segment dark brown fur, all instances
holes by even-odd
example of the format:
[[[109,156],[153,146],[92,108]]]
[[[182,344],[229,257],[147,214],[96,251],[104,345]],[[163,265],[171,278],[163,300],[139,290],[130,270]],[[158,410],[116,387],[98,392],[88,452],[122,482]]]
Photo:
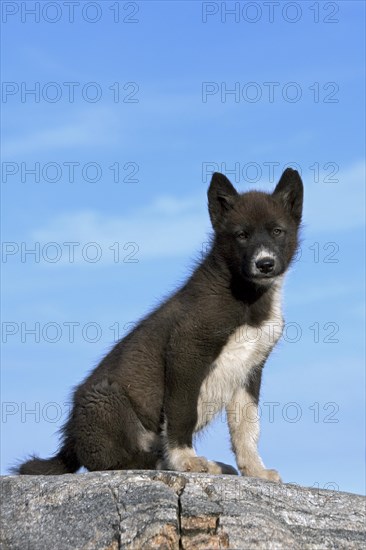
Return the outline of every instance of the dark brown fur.
[[[272,299],[271,277],[260,281],[250,271],[250,257],[255,247],[264,242],[271,246],[277,255],[276,276],[285,272],[295,252],[302,205],[302,182],[297,172],[290,169],[284,173],[273,195],[255,191],[239,195],[224,175],[214,173],[208,194],[210,216],[215,233],[211,250],[186,283],[178,291],[138,324],[123,340],[119,341],[93,372],[75,389],[72,412],[64,427],[61,448],[55,457],[45,460],[34,457],[20,466],[17,471],[21,474],[60,474],[77,471],[82,465],[89,470],[156,468],[158,463],[164,463],[164,443],[162,439],[162,422],[167,419],[166,444],[174,446],[191,446],[197,415],[197,401],[201,385],[229,337],[237,327],[246,324],[256,327],[266,320]],[[260,368],[257,375],[249,382],[249,390],[258,401],[261,373]],[[271,228],[279,225],[284,226],[286,232],[282,240],[272,237]],[[246,242],[241,242],[233,234],[242,228],[251,235]]]

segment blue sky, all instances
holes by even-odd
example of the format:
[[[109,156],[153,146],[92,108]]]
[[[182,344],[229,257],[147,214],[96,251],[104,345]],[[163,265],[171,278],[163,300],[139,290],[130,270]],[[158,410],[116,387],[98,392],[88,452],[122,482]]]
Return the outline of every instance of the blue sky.
[[[262,434],[260,446],[265,465],[278,469],[286,482],[363,493],[365,485],[364,453],[365,409],[364,340],[364,53],[364,2],[281,2],[271,14],[265,3],[229,2],[118,2],[97,2],[79,2],[72,19],[63,1],[31,15],[35,2],[3,2],[2,208],[2,413],[1,470],[3,474],[14,461],[32,451],[45,457],[56,449],[58,429],[66,417],[71,390],[130,327],[184,280],[206,247],[210,228],[205,197],[211,171],[224,171],[240,189],[272,189],[286,165],[300,168],[305,186],[305,205],[301,252],[286,280],[284,302],[286,334],[266,364],[261,399]],[[197,443],[198,453],[234,464],[223,415]]]

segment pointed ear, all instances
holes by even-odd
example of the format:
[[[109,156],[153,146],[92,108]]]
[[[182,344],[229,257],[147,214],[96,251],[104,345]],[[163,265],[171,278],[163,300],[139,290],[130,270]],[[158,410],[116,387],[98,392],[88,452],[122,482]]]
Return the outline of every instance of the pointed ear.
[[[298,172],[288,167],[283,173],[272,195],[275,198],[280,201],[283,206],[299,225],[301,221],[303,201],[303,184],[300,176]]]
[[[208,192],[208,205],[211,222],[214,229],[218,228],[221,222],[227,213],[233,206],[238,193],[227,177],[220,173],[215,172],[212,177]]]

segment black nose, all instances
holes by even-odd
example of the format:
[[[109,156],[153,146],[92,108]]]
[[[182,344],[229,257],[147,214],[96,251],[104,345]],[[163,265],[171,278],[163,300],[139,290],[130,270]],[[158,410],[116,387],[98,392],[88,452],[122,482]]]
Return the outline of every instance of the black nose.
[[[274,259],[270,257],[265,257],[255,262],[256,266],[261,273],[266,274],[270,273],[273,271],[275,263]]]

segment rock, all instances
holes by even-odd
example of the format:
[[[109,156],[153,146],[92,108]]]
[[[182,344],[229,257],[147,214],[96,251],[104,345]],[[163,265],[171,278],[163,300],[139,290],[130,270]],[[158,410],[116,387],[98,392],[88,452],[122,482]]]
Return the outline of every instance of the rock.
[[[192,550],[224,548],[246,550],[360,549],[365,547],[365,497],[332,491],[305,488],[294,485],[273,483],[252,478],[149,471],[119,471],[57,476],[6,476],[1,479],[2,504],[1,509],[2,530],[1,535],[1,549],[38,550],[49,548],[57,550],[83,549],[90,550],[127,548],[134,549],[179,549]]]

